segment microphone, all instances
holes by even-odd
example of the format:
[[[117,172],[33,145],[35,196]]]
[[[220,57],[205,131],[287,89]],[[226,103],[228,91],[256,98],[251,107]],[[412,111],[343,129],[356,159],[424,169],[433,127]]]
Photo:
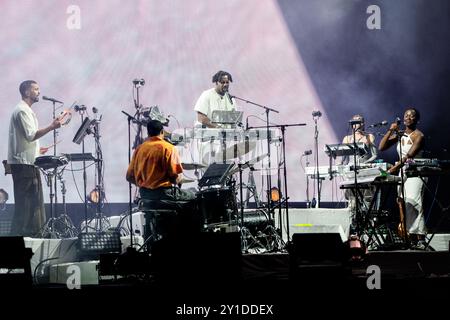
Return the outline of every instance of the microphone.
[[[50,101],[55,103],[59,103],[63,104],[64,103],[60,101],[53,98],[48,98],[50,97],[43,96],[42,99],[45,100]]]
[[[310,155],[312,154],[312,150],[308,150],[304,151],[305,152],[301,155],[305,156]]]
[[[349,124],[352,125],[361,124],[364,122],[360,119],[351,119],[353,120],[349,120]]]
[[[395,120],[398,126],[399,125],[401,124],[401,118],[400,117],[396,117],[396,120]]]
[[[232,105],[233,105],[232,97],[229,93],[228,88],[224,87],[226,88],[223,88],[223,90],[224,94],[225,94],[227,95],[229,100]]]
[[[82,105],[78,106],[80,105],[76,105],[75,104],[74,109],[76,112],[81,111],[87,110],[86,109],[85,105]]]
[[[323,114],[319,111],[313,111],[312,114],[313,117],[321,117],[322,115]]]
[[[371,128],[383,126],[388,124],[388,121],[384,120],[381,122],[380,122],[370,125],[369,128]]]
[[[227,90],[227,95],[231,104],[232,106],[233,104],[232,97],[228,92]]]
[[[144,86],[145,84],[145,80],[143,79],[135,79],[132,81],[135,86]]]

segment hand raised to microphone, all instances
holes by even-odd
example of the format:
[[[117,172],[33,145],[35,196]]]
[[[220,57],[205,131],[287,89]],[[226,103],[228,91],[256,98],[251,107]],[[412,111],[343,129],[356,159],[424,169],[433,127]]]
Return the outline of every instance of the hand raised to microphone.
[[[392,131],[396,131],[396,133],[399,129],[399,124],[400,124],[398,120],[395,121],[397,122],[393,122],[390,126],[389,131],[394,132]]]

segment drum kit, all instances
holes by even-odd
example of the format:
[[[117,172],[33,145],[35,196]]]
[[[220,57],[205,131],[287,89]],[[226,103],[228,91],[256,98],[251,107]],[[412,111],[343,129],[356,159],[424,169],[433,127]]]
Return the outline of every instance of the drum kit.
[[[278,247],[274,245],[274,240],[277,235],[274,229],[274,222],[271,218],[266,208],[261,208],[257,202],[259,209],[245,209],[240,212],[240,208],[247,204],[249,195],[247,193],[247,202],[244,198],[239,201],[237,196],[238,190],[237,184],[242,189],[242,183],[237,183],[233,177],[236,173],[250,168],[266,156],[261,156],[238,166],[233,163],[228,164],[218,163],[213,163],[208,166],[198,163],[182,163],[183,169],[187,171],[197,170],[202,172],[202,178],[197,180],[198,188],[196,195],[198,211],[202,219],[204,232],[240,232],[241,236],[241,247],[243,252],[257,252],[272,251]],[[255,200],[258,200],[253,178],[251,183],[246,186],[247,189],[252,189],[255,195]],[[196,180],[188,179],[183,179],[182,182],[193,182]],[[250,177],[252,178],[252,171],[250,170]],[[276,241],[281,242],[279,237]]]

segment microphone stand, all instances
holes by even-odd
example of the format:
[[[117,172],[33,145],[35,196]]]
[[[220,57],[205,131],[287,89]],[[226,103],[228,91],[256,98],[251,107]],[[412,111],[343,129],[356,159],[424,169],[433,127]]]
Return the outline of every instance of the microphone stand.
[[[397,131],[399,147],[400,161],[402,165],[400,167],[401,188],[401,190],[400,188],[402,199],[404,206],[405,210],[403,220],[402,227],[405,233],[407,233],[406,228],[406,206],[405,191],[404,187],[405,181],[403,165],[402,146],[402,138],[405,132],[406,131],[399,130]],[[410,242],[408,238],[408,236],[406,236],[404,240],[406,245],[409,247],[410,246]]]
[[[271,143],[269,125],[270,124],[269,119],[269,112],[271,111],[276,113],[280,112],[276,110],[260,104],[235,96],[229,96],[232,98],[243,101],[243,102],[257,106],[264,109],[266,114],[266,124],[267,144],[268,165],[267,184],[267,207],[269,211],[269,217],[272,217],[272,209],[270,196],[271,188],[271,164],[270,143]],[[246,128],[249,129],[251,128]]]
[[[84,201],[84,206],[85,224],[86,230],[87,232],[88,222],[88,214],[87,193],[87,184],[86,165],[86,161],[84,157],[85,151],[85,143],[83,138],[81,145],[82,145],[83,163],[83,181]],[[84,117],[85,109],[80,108],[78,111],[80,115],[82,125],[84,122]]]
[[[55,218],[56,220],[57,206],[57,168],[56,166],[53,170],[53,176],[55,177],[54,182],[54,203],[49,206],[51,206],[50,213],[51,211],[51,219]],[[53,131],[53,153],[54,157],[56,157],[57,149],[56,143],[57,139],[57,132],[56,127]],[[56,101],[53,100],[52,103],[53,106],[52,111],[52,117],[54,121],[56,118]]]
[[[353,148],[354,168],[353,166],[354,172],[354,186],[355,204],[356,226],[356,234],[360,237],[361,237],[360,222],[361,215],[360,211],[359,200],[359,192],[357,179],[358,169],[357,158],[356,154],[358,149],[357,150],[356,133],[356,126],[354,125],[350,122],[350,125],[352,129],[353,141]]]
[[[315,116],[313,113],[313,119],[315,123],[314,139],[315,143],[315,159],[316,173],[317,193],[317,198],[316,207],[320,209],[321,195],[321,185],[319,169],[318,148],[318,137],[319,133],[318,128],[318,120],[321,115],[319,115]]]
[[[280,128],[282,135],[282,159],[283,167],[284,189],[284,195],[285,201],[284,200],[285,209],[286,221],[287,227],[286,227],[288,246],[290,242],[289,219],[288,209],[289,207],[288,202],[289,198],[288,195],[287,176],[286,153],[285,136],[285,132],[287,127],[302,126],[306,126],[306,123],[298,123],[296,124],[292,124],[274,125],[266,126],[267,129],[272,128]],[[280,215],[279,222],[279,227],[282,232],[282,220]],[[249,129],[257,128],[259,127],[249,127]],[[281,209],[281,204],[280,207]]]
[[[127,116],[128,130],[128,163],[132,162],[131,161],[131,122],[137,123],[140,124],[140,122],[133,116],[122,110],[121,112]],[[132,214],[132,183],[130,182],[128,183],[129,187],[129,199],[128,206],[130,214],[130,247],[134,246],[133,245],[133,235]]]

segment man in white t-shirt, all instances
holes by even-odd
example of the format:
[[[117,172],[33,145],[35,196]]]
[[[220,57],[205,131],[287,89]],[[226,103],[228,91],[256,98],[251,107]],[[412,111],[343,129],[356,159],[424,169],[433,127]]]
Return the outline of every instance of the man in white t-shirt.
[[[58,117],[47,127],[39,129],[37,118],[31,107],[33,104],[39,101],[40,90],[36,81],[30,80],[26,80],[21,83],[19,89],[22,99],[16,106],[10,119],[8,143],[8,159],[7,161],[10,166],[13,179],[15,203],[15,212],[12,220],[11,235],[16,236],[36,236],[39,232],[45,223],[45,213],[41,180],[39,170],[34,164],[36,157],[48,151],[48,148],[39,146],[39,138],[61,126],[61,121]]]
[[[221,70],[212,76],[212,81],[215,85],[215,87],[204,91],[203,92],[198,99],[195,105],[194,109],[197,113],[197,119],[196,126],[201,126],[209,128],[215,128],[218,126],[211,122],[212,112],[216,110],[232,111],[236,110],[236,104],[233,98],[228,93],[230,83],[232,82],[232,77],[230,73]]]

